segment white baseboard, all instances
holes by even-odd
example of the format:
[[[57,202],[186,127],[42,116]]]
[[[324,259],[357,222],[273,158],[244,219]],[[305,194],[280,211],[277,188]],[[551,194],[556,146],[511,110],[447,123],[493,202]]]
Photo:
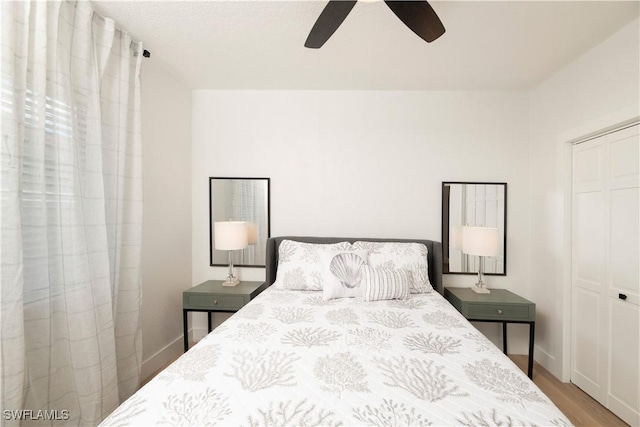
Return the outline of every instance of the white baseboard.
[[[140,372],[140,383],[144,383],[149,377],[157,372],[177,357],[183,353],[184,349],[184,342],[181,334],[180,336],[142,362],[142,368]],[[189,342],[198,342],[207,335],[207,328],[202,328],[197,327],[189,329]]]
[[[142,364],[140,377],[141,381],[139,382],[143,383],[152,375],[165,366],[181,354],[184,349],[183,337],[181,334],[179,337],[163,348],[151,356],[144,360]]]
[[[555,357],[542,349],[536,345],[534,355],[534,360],[537,362],[554,376],[562,381],[562,377],[558,364],[556,357]]]
[[[171,361],[183,353],[184,347],[183,336],[181,335],[169,344],[143,361],[140,375],[141,383],[144,383],[147,379],[165,366]],[[189,342],[197,342],[206,336],[208,332],[206,328],[195,327],[189,330]]]

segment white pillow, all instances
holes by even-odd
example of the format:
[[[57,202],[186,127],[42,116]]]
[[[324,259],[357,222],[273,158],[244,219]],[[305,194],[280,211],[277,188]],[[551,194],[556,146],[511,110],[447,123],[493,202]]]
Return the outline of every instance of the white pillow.
[[[433,291],[428,274],[428,252],[425,244],[415,243],[393,242],[372,242],[358,241],[353,244],[353,249],[361,249],[369,251],[368,265],[373,268],[404,269],[410,271],[413,277],[413,284],[410,290],[411,293],[425,293]]]
[[[364,292],[363,296],[365,301],[375,301],[397,299],[407,299],[410,294],[410,288],[413,282],[412,275],[408,270],[400,269],[373,268],[369,266],[363,266],[364,280]]]
[[[322,290],[322,280],[321,263],[325,253],[333,253],[350,249],[352,245],[347,241],[334,244],[316,244],[306,243],[289,240],[284,240],[279,244],[278,261],[276,279],[273,285],[276,289],[297,290]]]
[[[354,251],[344,251],[336,253],[329,253],[324,255],[323,264],[323,299],[327,300],[338,298],[359,297],[363,295],[364,287],[364,281],[363,268],[367,263],[367,251],[361,250]]]

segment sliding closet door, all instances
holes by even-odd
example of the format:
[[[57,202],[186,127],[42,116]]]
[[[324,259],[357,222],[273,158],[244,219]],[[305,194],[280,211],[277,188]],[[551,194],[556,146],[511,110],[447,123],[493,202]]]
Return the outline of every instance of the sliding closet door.
[[[608,194],[604,186],[604,178],[607,174],[606,142],[604,136],[573,146],[573,221],[572,240],[573,244],[572,281],[572,338],[573,342],[572,373],[572,382],[604,405],[605,401],[606,363],[608,343],[607,326],[600,320],[608,317],[608,287],[606,283],[606,209]]]
[[[572,348],[572,381],[631,425],[639,425],[640,387],[640,152],[639,126],[634,126],[573,146],[573,207]]]
[[[610,155],[610,199],[609,206],[610,218],[609,269],[608,273],[610,322],[609,327],[610,344],[609,351],[609,368],[608,407],[630,425],[640,425],[639,409],[640,403],[640,342],[640,213],[640,148],[639,125],[608,135],[608,140]]]

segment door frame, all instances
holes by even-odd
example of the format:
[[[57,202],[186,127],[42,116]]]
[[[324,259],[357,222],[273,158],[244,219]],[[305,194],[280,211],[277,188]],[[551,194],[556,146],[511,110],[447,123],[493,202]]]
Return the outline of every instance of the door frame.
[[[555,272],[556,282],[561,285],[556,288],[556,299],[561,302],[556,305],[556,318],[562,319],[562,323],[559,346],[561,350],[561,381],[570,383],[571,375],[572,351],[572,224],[573,217],[572,200],[572,164],[573,160],[572,147],[574,143],[588,140],[640,122],[640,113],[637,106],[631,106],[587,123],[560,134],[557,139],[557,146],[561,160],[560,165],[562,171],[558,177],[561,181],[563,204],[562,233],[561,240],[563,258],[557,263]]]

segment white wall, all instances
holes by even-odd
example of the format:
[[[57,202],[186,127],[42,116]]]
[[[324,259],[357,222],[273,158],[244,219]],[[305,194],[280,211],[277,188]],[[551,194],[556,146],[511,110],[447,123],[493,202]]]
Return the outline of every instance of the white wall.
[[[528,285],[529,212],[528,139],[528,98],[526,93],[514,92],[280,91],[193,91],[193,283],[197,284],[212,278],[224,278],[226,270],[209,267],[208,176],[262,176],[271,178],[271,235],[355,236],[441,239],[441,181],[508,181],[508,277],[488,277],[489,285],[503,287],[526,294]],[[527,331],[515,324],[511,350],[526,354]],[[470,285],[475,278],[468,276],[445,275],[445,284]],[[264,270],[243,269],[241,279],[264,279]],[[497,325],[483,324],[489,335],[497,339]]]
[[[143,60],[141,76],[142,104],[143,182],[144,212],[142,234],[142,285],[143,289],[142,310],[143,365],[141,375],[143,380],[160,368],[182,351],[182,291],[191,287],[191,90],[161,68],[152,58]]]
[[[639,115],[640,71],[640,29],[638,19],[554,75],[530,93],[530,141],[531,207],[532,211],[530,227],[531,257],[531,285],[529,296],[537,303],[537,342],[536,357],[556,376],[568,380],[568,365],[569,322],[565,321],[569,315],[569,272],[570,261],[567,235],[570,231],[570,223],[565,222],[566,214],[570,213],[571,201],[567,179],[570,175],[570,156],[567,149],[569,139]]]
[[[181,351],[181,291],[204,280],[226,277],[226,269],[209,267],[208,176],[267,176],[272,178],[272,236],[282,234],[426,238],[440,240],[440,186],[442,180],[508,181],[508,277],[489,277],[490,286],[508,288],[536,302],[538,311],[536,358],[559,377],[566,366],[567,327],[565,320],[568,297],[565,211],[567,166],[563,138],[638,113],[639,71],[637,20],[528,93],[510,92],[225,91],[191,91],[148,59],[143,63],[143,120],[145,214],[143,228],[143,378]],[[510,327],[511,352],[526,353],[527,328]],[[239,271],[243,280],[264,280],[264,269],[246,269]],[[445,285],[462,286],[474,281],[468,276],[445,275]],[[499,334],[494,325],[476,324],[497,343]],[[194,324],[204,334],[204,317],[196,313]],[[228,316],[216,315],[215,324]]]

